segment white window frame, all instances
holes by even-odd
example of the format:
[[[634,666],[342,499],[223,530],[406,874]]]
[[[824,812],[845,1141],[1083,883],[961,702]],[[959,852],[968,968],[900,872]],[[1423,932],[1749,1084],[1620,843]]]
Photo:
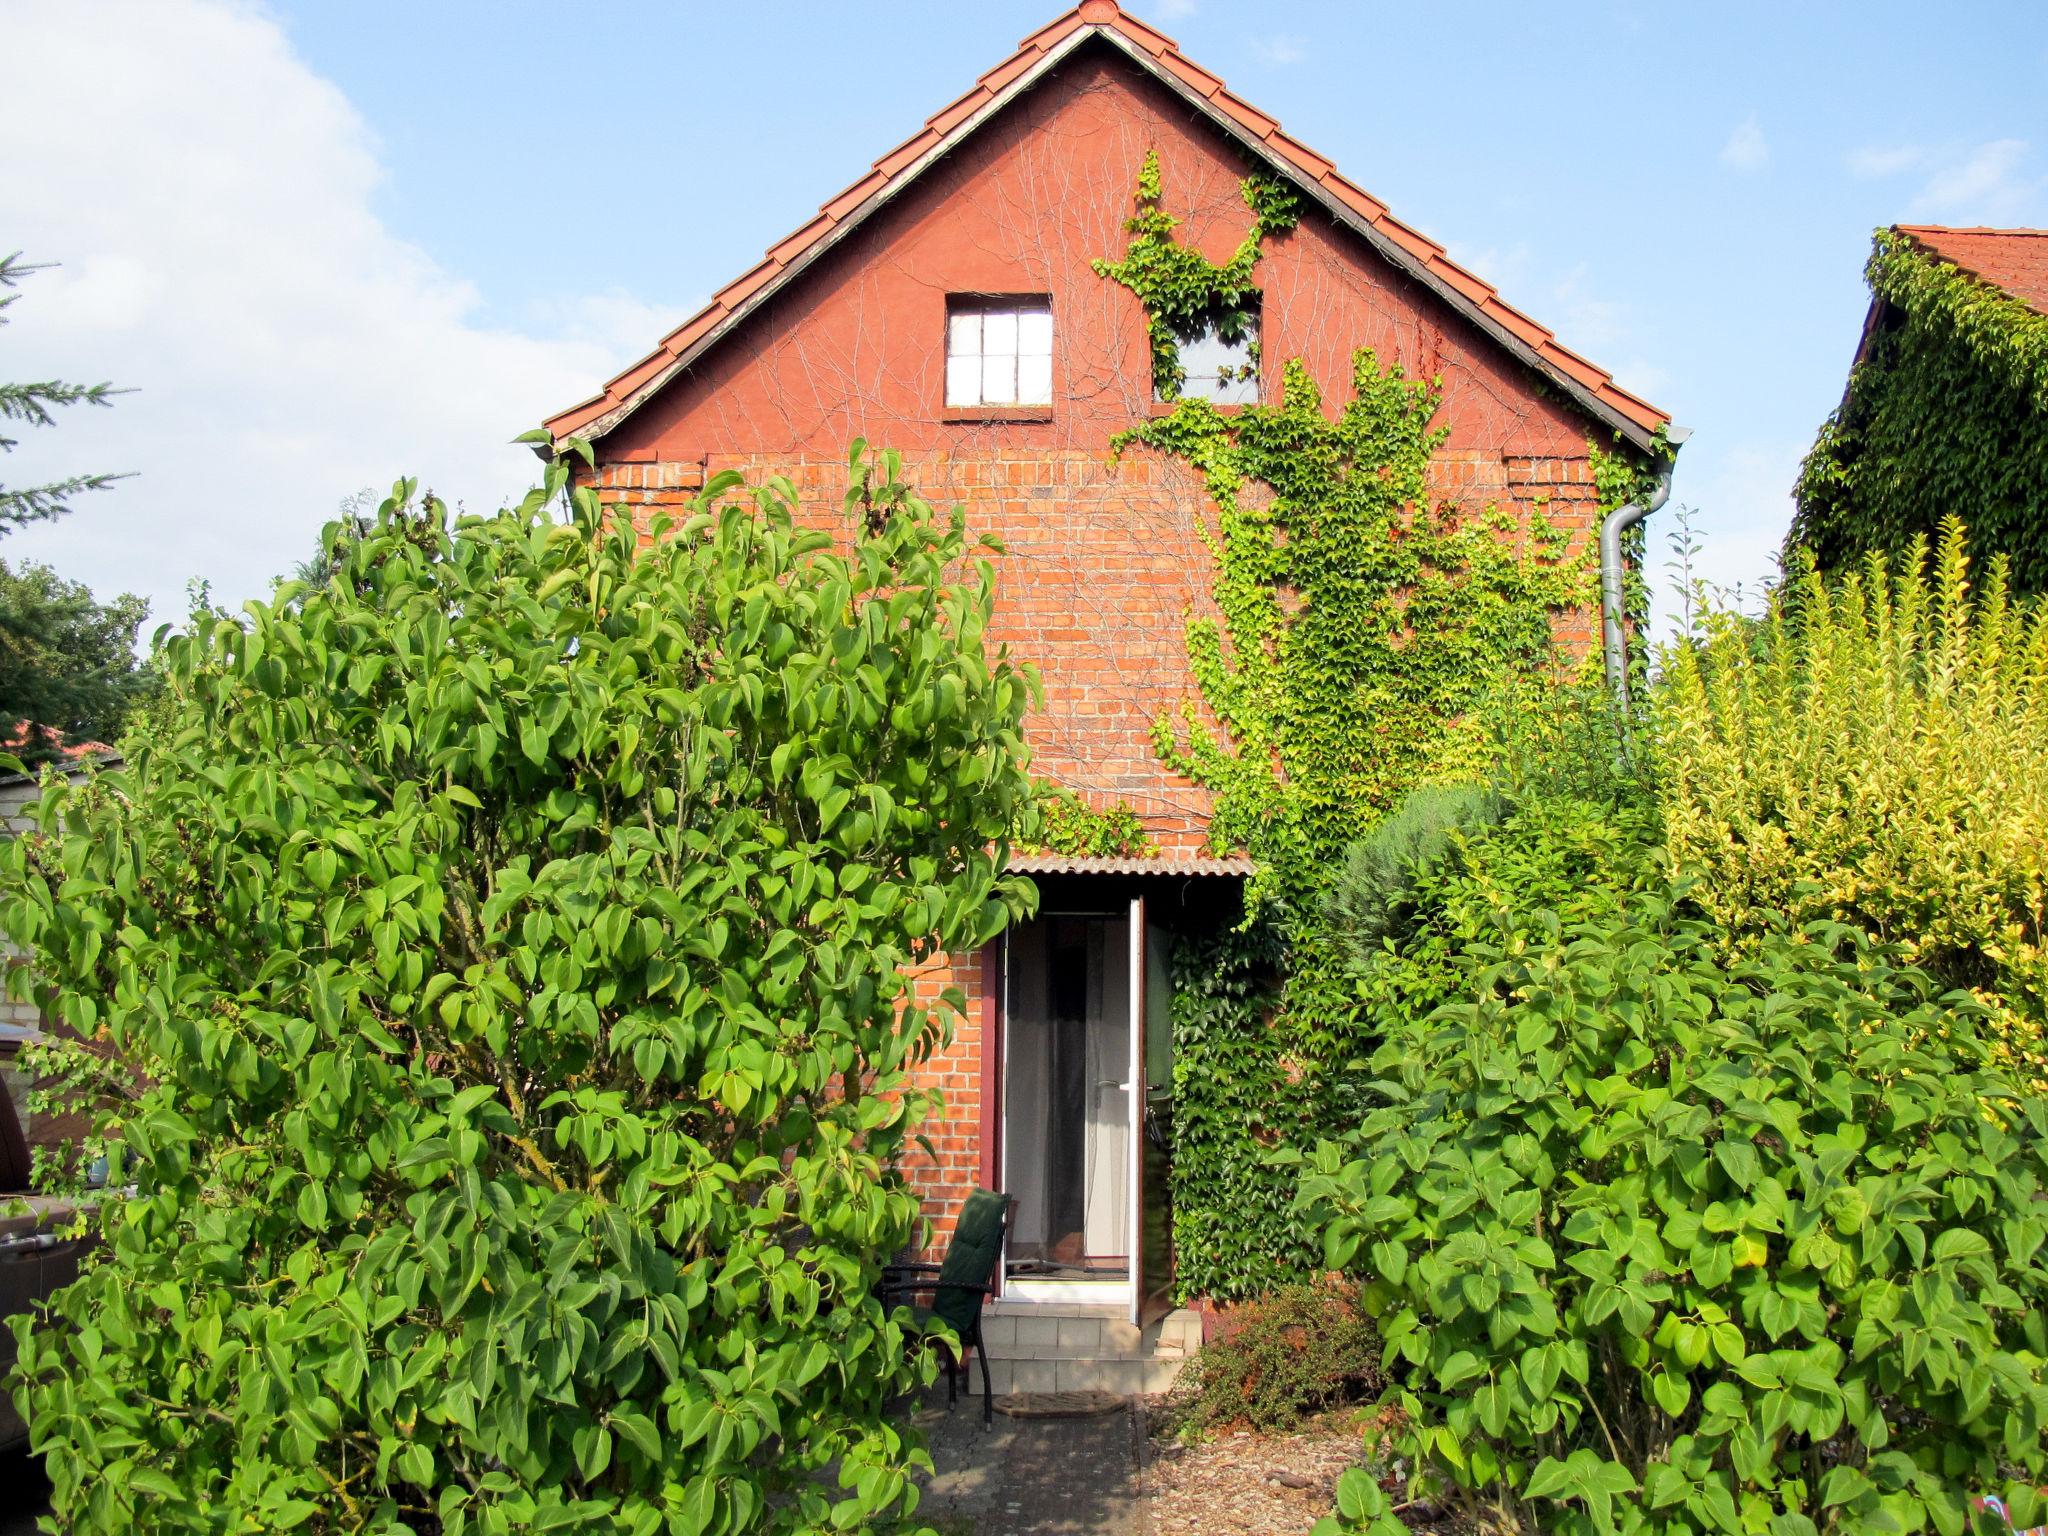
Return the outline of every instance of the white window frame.
[[[948,299],[945,344],[946,354],[944,404],[949,409],[1045,409],[1052,405],[1052,313],[1049,298],[1041,295],[955,295]]]

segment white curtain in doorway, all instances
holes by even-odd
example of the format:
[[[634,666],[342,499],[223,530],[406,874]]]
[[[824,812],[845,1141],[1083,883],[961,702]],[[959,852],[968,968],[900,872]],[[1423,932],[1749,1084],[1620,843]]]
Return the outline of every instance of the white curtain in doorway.
[[[1097,924],[1090,935],[1087,1067],[1090,1096],[1085,1138],[1085,1246],[1090,1257],[1124,1255],[1127,1247],[1129,1207],[1130,1051],[1129,922],[1120,918]]]

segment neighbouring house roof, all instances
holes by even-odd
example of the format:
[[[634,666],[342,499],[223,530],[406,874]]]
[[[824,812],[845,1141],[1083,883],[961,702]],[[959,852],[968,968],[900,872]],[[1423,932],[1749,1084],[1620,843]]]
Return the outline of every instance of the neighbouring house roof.
[[[54,751],[54,759],[66,773],[81,771],[89,761],[107,767],[121,761],[115,747],[94,741],[65,746],[58,731],[46,726],[34,726],[24,719],[7,728],[0,728],[0,751],[16,756],[32,745],[32,735]],[[0,784],[26,782],[34,779],[41,770],[33,767],[28,775],[0,774]]]
[[[1208,876],[1250,876],[1255,868],[1249,858],[1164,854],[1156,856],[1087,856],[1037,852],[1013,854],[1007,867],[1012,871],[1031,874],[1147,875],[1169,877]]]
[[[1896,225],[1894,231],[1938,259],[2025,302],[2037,312],[2048,316],[2048,230],[2024,228],[2000,229],[1982,227],[1956,228],[1936,226]]]
[[[973,89],[929,118],[921,131],[875,162],[867,174],[822,206],[817,216],[770,249],[763,261],[720,291],[704,309],[664,337],[657,348],[608,382],[601,393],[550,418],[544,425],[557,446],[569,436],[599,439],[734,330],[753,311],[1079,47],[1094,37],[1105,40],[1181,97],[1249,153],[1283,177],[1524,364],[1535,369],[1588,414],[1644,449],[1670,424],[1670,414],[1617,386],[1609,373],[1561,345],[1554,333],[1503,301],[1494,287],[1449,259],[1444,248],[1392,216],[1384,204],[1337,173],[1332,162],[1283,132],[1278,121],[1231,93],[1219,77],[1182,56],[1171,38],[1120,9],[1115,0],[1082,0],[1081,4],[1022,41],[1017,52],[982,76]]]

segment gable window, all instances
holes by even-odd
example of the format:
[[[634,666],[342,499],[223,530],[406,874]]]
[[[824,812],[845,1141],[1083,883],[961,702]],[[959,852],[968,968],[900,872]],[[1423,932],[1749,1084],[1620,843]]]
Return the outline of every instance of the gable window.
[[[945,404],[949,407],[1051,405],[1051,363],[1052,322],[1049,299],[1039,297],[961,298],[948,300]]]
[[[1183,376],[1179,393],[1182,398],[1201,398],[1220,404],[1254,404],[1259,399],[1259,296],[1253,293],[1244,304],[1227,311],[1214,310],[1177,336],[1177,353]]]

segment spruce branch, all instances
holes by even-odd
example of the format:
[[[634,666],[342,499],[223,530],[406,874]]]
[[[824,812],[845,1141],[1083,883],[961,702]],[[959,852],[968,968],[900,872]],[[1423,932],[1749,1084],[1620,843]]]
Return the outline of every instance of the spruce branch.
[[[113,395],[130,392],[105,382],[85,386],[58,379],[0,384],[0,423],[21,423],[34,428],[54,426],[58,409],[81,404],[104,407],[111,404]],[[71,498],[92,491],[105,490],[126,474],[86,474],[22,488],[0,487],[0,536],[27,523],[52,520],[69,512]],[[5,311],[20,298],[17,290],[24,275],[49,268],[54,263],[26,263],[18,250],[0,259],[0,327],[10,322]],[[20,439],[0,434],[0,452],[12,452]]]

